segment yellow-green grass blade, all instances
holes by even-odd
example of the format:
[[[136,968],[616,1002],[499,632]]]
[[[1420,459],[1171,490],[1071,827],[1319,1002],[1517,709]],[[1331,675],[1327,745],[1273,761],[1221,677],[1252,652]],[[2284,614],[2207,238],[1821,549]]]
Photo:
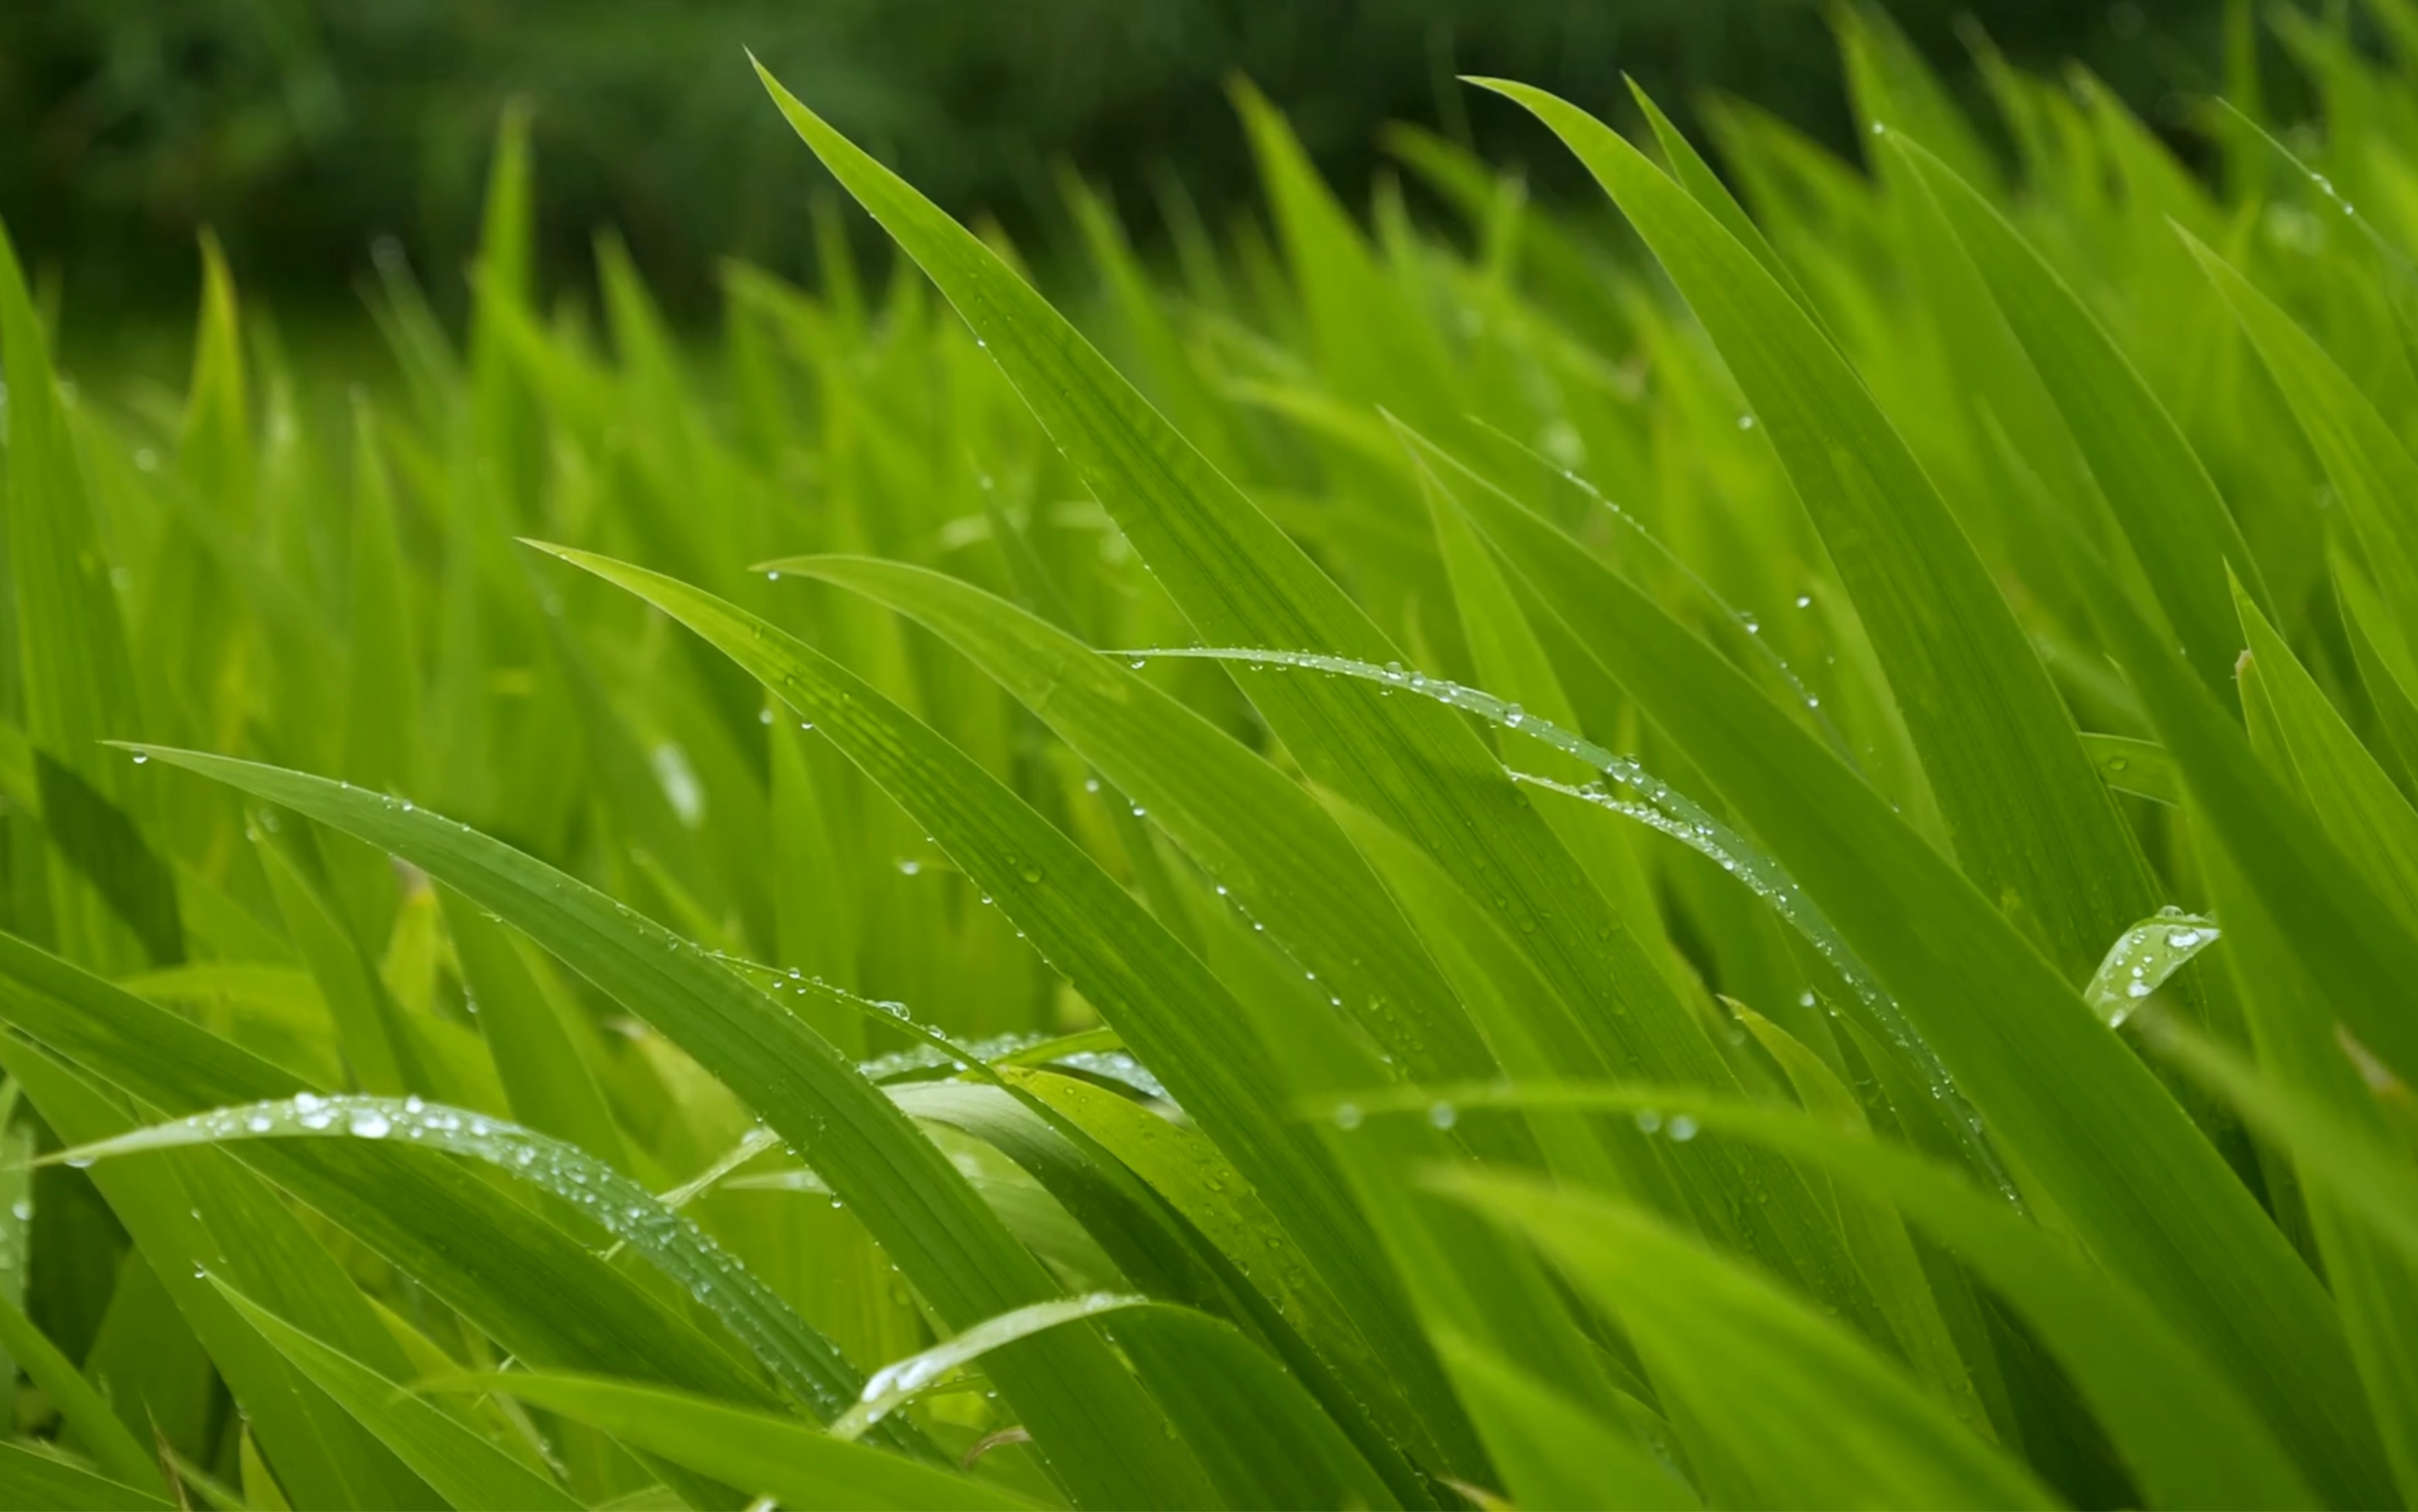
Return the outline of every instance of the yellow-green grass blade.
[[[454,822],[399,801],[305,774],[199,753],[153,750],[154,760],[185,767],[284,805],[408,860],[478,906],[488,908],[678,1043],[792,1143],[855,1210],[940,1316],[960,1325],[1055,1293],[1045,1270],[1009,1234],[941,1153],[800,1017],[690,943],[559,870]],[[1179,1445],[1165,1443],[1156,1412],[1094,1336],[1071,1330],[1001,1354],[990,1367],[1079,1498],[1118,1504],[1202,1496],[1200,1468]],[[1109,1444],[1140,1443],[1148,1452],[1110,1451]]]
[[[1401,1315],[1401,1293],[1325,1155],[1284,1116],[1279,1075],[1248,1031],[1249,1018],[1227,989],[1074,844],[965,756],[838,664],[773,626],[670,578],[584,553],[548,548],[673,616],[740,664],[836,745],[910,813],[1170,1087],[1264,1199],[1401,1379],[1435,1431],[1440,1400],[1434,1365]]]
[[[668,1459],[800,1512],[883,1509],[887,1512],[1007,1512],[1033,1504],[1009,1491],[973,1477],[932,1468],[878,1449],[834,1437],[805,1423],[724,1401],[628,1381],[596,1376],[517,1372],[432,1382],[432,1386],[501,1394],[605,1431],[630,1448]]]
[[[1165,421],[1043,298],[977,240],[763,74],[766,84],[792,126],[943,290],[1198,632],[1209,643],[1326,651],[1381,664],[1400,657],[1382,631],[1275,524]],[[1508,924],[1569,1005],[1605,1063],[1675,1081],[1729,1085],[1729,1067],[1628,930],[1474,734],[1446,712],[1348,684],[1276,677],[1244,681],[1245,692],[1310,776],[1424,846],[1459,875],[1487,879],[1477,894]],[[1818,1268],[1825,1259],[1790,1173],[1779,1168],[1726,1169],[1753,1153],[1718,1152],[1677,1163],[1678,1185],[1691,1217],[1716,1229],[1734,1229],[1777,1263]],[[1731,1193],[1761,1183],[1776,1196],[1739,1213]],[[1630,1150],[1630,1179],[1648,1180],[1652,1163]]]
[[[461,1512],[515,1512],[519,1509],[574,1508],[578,1503],[557,1487],[375,1369],[291,1323],[226,1283],[211,1279],[222,1297],[296,1367],[339,1403]]]
[[[1625,1320],[1712,1500],[1763,1506],[1862,1504],[1981,1507],[2051,1506],[2056,1501],[2028,1472],[1959,1426],[1949,1413],[1840,1325],[1749,1268],[1706,1248],[1625,1203],[1506,1174],[1456,1173],[1437,1180],[1442,1190],[1537,1243],[1579,1288]]]
[[[1553,128],[1630,218],[1712,336],[1814,519],[1872,637],[1950,828],[1958,859],[1986,897],[2040,940],[2068,977],[2085,978],[2112,933],[2151,908],[2146,867],[2077,741],[2072,721],[2003,598],[1911,454],[1854,373],[1795,301],[1720,223],[1614,130],[1549,94],[1521,85],[1487,82]]]
[[[1479,526],[1556,616],[1690,756],[1890,991],[2000,1145],[2109,1270],[2132,1282],[2269,1417],[2321,1487],[2376,1485],[2379,1474],[2337,1318],[2305,1267],[2156,1078],[2097,1019],[2056,969],[1873,791],[1706,645],[1554,527],[1498,493],[1474,485],[1462,494]]]

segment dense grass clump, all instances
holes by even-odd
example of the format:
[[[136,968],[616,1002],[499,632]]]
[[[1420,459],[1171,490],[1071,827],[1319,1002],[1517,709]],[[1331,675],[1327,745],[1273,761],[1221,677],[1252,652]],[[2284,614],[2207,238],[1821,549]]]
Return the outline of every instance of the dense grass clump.
[[[1364,233],[1263,103],[1238,99],[1265,180],[1269,232],[1146,269],[1097,197],[1071,191],[1094,267],[1077,319],[768,77],[773,104],[905,253],[880,289],[839,269],[816,294],[733,267],[720,341],[679,341],[609,242],[597,328],[531,288],[528,153],[504,133],[460,346],[394,266],[373,300],[400,376],[344,397],[287,360],[211,260],[188,395],[60,380],[19,267],[0,255],[7,535],[0,829],[0,1345],[23,1378],[0,1473],[5,1505],[535,1506],[2406,1505],[2418,1497],[2418,74],[2285,15],[2324,115],[2289,130],[2211,110],[2227,191],[2216,196],[2103,90],[1995,71],[2006,161],[1884,27],[1841,23],[1867,160],[1850,165],[1743,108],[1715,116],[1741,202],[1642,96],[1647,149],[1540,91],[1479,81],[1560,134],[1643,243],[1618,245],[1433,139],[1400,137],[1401,164],[1462,216],[1431,236],[1386,187]]]

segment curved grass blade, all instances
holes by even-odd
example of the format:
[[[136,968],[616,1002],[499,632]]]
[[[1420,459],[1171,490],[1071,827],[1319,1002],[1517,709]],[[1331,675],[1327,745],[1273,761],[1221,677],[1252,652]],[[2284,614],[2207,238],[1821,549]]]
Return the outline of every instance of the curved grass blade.
[[[472,1174],[385,1148],[363,1145],[339,1151],[272,1141],[238,1146],[233,1153],[376,1250],[522,1358],[552,1365],[604,1365],[656,1373],[670,1383],[746,1398],[761,1392],[734,1359],[548,1223]],[[294,1077],[192,1024],[1,933],[0,971],[11,989],[0,995],[0,1017],[145,1103],[173,1114],[292,1095],[302,1090]],[[482,1264],[479,1256],[518,1256],[511,1271]],[[122,1119],[94,1138],[123,1130]]]
[[[1229,1322],[1186,1309],[1155,1305],[1121,1315],[1110,1330],[1119,1344],[1144,1365],[1155,1393],[1191,1437],[1229,1500],[1237,1507],[1315,1509],[1333,1507],[1395,1508],[1404,1504],[1296,1378]],[[1433,1504],[1424,1492],[1415,1505]]]
[[[2418,461],[2370,400],[2317,342],[2237,270],[2188,233],[2178,231],[2259,353],[2343,502],[2369,567],[2407,641],[2418,628]]]
[[[1440,1190],[1530,1238],[1557,1261],[1576,1286],[1625,1319],[1713,1500],[1747,1505],[1890,1504],[1982,1507],[2052,1506],[2056,1500],[2022,1468],[1971,1434],[1854,1336],[1743,1265],[1710,1251],[1627,1205],[1510,1175],[1452,1172],[1433,1178]]]
[[[1051,1295],[1056,1289],[1038,1261],[1010,1235],[956,1170],[875,1087],[800,1018],[694,945],[561,872],[453,821],[344,784],[222,756],[151,748],[153,760],[187,768],[286,806],[408,860],[479,906],[488,908],[666,1033],[758,1112],[845,1198],[943,1321],[962,1325]],[[1037,1443],[1081,1499],[1121,1504],[1203,1499],[1208,1487],[1187,1454],[1164,1442],[1163,1420],[1125,1369],[1090,1335],[1071,1330],[1033,1340],[993,1360],[991,1372],[1026,1417]],[[1118,1444],[1145,1443],[1149,1452],[1108,1450]]]
[[[1479,526],[1569,632],[1686,753],[1890,990],[1984,1121],[1991,1138],[2110,1270],[2132,1283],[2268,1417],[2318,1484],[2348,1498],[2382,1482],[2338,1319],[2309,1271],[2152,1074],[2096,1019],[2054,967],[1878,796],[1703,641],[1557,528],[1473,476],[1462,496]],[[2223,721],[2211,699],[2205,718]]]
[[[798,133],[941,287],[1205,641],[1315,649],[1381,664],[1399,654],[1377,626],[1275,523],[1166,422],[1060,314],[978,240],[801,103],[758,66],[758,75]],[[1441,711],[1348,686],[1325,689],[1278,680],[1244,684],[1244,692],[1311,777],[1416,841],[1459,875],[1489,878],[1479,895],[1539,965],[1605,1063],[1671,1080],[1729,1086],[1733,1073],[1658,970],[1472,731]],[[1786,1169],[1724,1170],[1729,1152],[1680,1164],[1676,1180],[1694,1219],[1715,1229],[1740,1228],[1760,1251],[1799,1264],[1814,1222]],[[1674,1182],[1641,1148],[1624,1147],[1625,1176],[1649,1190]],[[1776,1197],[1738,1214],[1729,1191],[1760,1183]]]
[[[2099,495],[2073,499],[2074,507],[2107,511],[2124,533],[2165,615],[2181,636],[2195,672],[2212,689],[2227,690],[2236,636],[2223,585],[2227,566],[2256,586],[2257,564],[2229,509],[2183,434],[2116,344],[2054,270],[1974,188],[1924,148],[1891,132],[1886,139],[1952,229],[2035,369],[2098,483]]]
[[[77,1368],[15,1304],[0,1297],[0,1348],[44,1394],[61,1416],[69,1432],[88,1450],[98,1465],[116,1479],[149,1491],[165,1490],[155,1456],[145,1451],[109,1404]]]
[[[2222,937],[2222,930],[2214,920],[2171,907],[2126,930],[2112,946],[2083,992],[2084,999],[2112,1029],[2120,1026],[2177,971]]]
[[[1488,1049],[1398,911],[1387,906],[1368,870],[1313,800],[1258,756],[1141,678],[1035,618],[963,582],[907,564],[859,557],[795,557],[766,564],[770,570],[836,583],[916,619],[974,661],[1034,712],[1185,848],[1225,896],[1254,919],[1275,922],[1283,945],[1415,1079],[1438,1070],[1492,1063]]]
[[[99,1475],[60,1459],[12,1443],[0,1442],[0,1507],[14,1512],[171,1512],[172,1504],[154,1493]]]
[[[2004,599],[1912,455],[1853,372],[1791,297],[1720,223],[1615,131],[1555,97],[1520,84],[1476,80],[1523,105],[1558,133],[1630,218],[1712,336],[1814,518],[1878,652],[1967,872],[2004,913],[2039,937],[2071,981],[2084,978],[2112,934],[2151,908],[2147,867],[2077,742],[2072,720]]]
[[[314,1138],[390,1141],[396,1147],[437,1150],[480,1161],[569,1204],[654,1264],[727,1325],[783,1386],[827,1422],[844,1411],[860,1387],[860,1373],[821,1336],[701,1229],[610,1166],[569,1143],[502,1121],[412,1098],[303,1094],[289,1100],[221,1108],[61,1152],[45,1159],[82,1165],[145,1151],[226,1144],[252,1139]]]
[[[867,1377],[858,1398],[830,1423],[828,1431],[836,1439],[853,1442],[914,1397],[939,1384],[957,1369],[1002,1347],[1050,1329],[1121,1309],[1151,1305],[1148,1298],[1131,1294],[1093,1293],[1034,1304],[983,1321],[912,1356],[881,1367]]]
[[[1400,1289],[1325,1155],[1285,1118],[1278,1090],[1285,1079],[1248,1031],[1249,1017],[1226,988],[1083,851],[972,761],[836,664],[776,628],[675,580],[586,553],[546,548],[676,618],[725,652],[819,729],[906,809],[1101,1014],[1244,1172],[1353,1314],[1364,1337],[1382,1352],[1430,1428],[1445,1442],[1457,1414],[1406,1311]]]
[[[1515,1504],[1526,1507],[1593,1507],[1614,1512],[1645,1512],[1702,1504],[1693,1489],[1627,1430],[1610,1425],[1551,1386],[1454,1334],[1439,1336],[1438,1350],[1469,1389],[1472,1408],[1488,1438]]]
[[[510,1512],[577,1507],[578,1502],[456,1422],[366,1366],[295,1326],[222,1282],[211,1278],[221,1295],[299,1370],[347,1410],[461,1512]]]
[[[1433,1096],[1473,1112],[1493,1106],[1617,1111],[1651,1117],[1672,1138],[1712,1131],[1768,1143],[1897,1206],[1908,1223],[1925,1229],[1970,1266],[2033,1328],[2106,1426],[2152,1505],[2176,1508],[2240,1504],[2280,1508],[2312,1504],[2316,1496],[2270,1428],[2184,1337],[2163,1322],[2140,1292],[1941,1166],[1878,1140],[1825,1128],[1800,1113],[1707,1100],[1683,1090],[1539,1083],[1518,1087],[1473,1085],[1407,1090],[1370,1099],[1367,1113],[1416,1114]]]
[[[945,1472],[841,1439],[797,1421],[718,1400],[603,1377],[513,1372],[430,1382],[431,1387],[498,1393],[598,1428],[624,1443],[772,1499],[793,1512],[1013,1512],[1034,1504],[981,1479]]]

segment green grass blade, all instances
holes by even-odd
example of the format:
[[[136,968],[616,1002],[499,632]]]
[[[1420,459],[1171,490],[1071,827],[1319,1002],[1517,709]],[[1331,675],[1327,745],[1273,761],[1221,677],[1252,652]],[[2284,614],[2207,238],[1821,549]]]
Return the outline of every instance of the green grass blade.
[[[226,1284],[213,1280],[221,1295],[289,1362],[339,1402],[461,1512],[494,1512],[576,1507],[577,1502],[464,1427],[369,1367],[298,1328]]]
[[[1290,1123],[1281,1101],[1282,1078],[1247,1033],[1248,1017],[1223,985],[1068,839],[964,756],[837,664],[764,622],[671,579],[586,554],[554,549],[566,559],[628,589],[692,628],[756,676],[891,794],[1092,1003],[1219,1143],[1318,1268],[1430,1415],[1441,1405],[1431,1363],[1400,1316],[1400,1292],[1325,1157]]]
[[[1042,298],[942,212],[837,133],[765,74],[765,84],[794,128],[943,290],[1206,642],[1330,652],[1381,664],[1400,656],[1381,631],[1278,526],[1168,425]],[[1460,875],[1488,878],[1478,895],[1508,924],[1574,1011],[1606,1063],[1675,1081],[1726,1085],[1730,1070],[1642,949],[1473,733],[1442,711],[1351,686],[1277,678],[1244,684],[1247,695],[1309,775],[1419,843]],[[1692,1217],[1718,1229],[1738,1225],[1769,1255],[1796,1257],[1807,1220],[1783,1170],[1722,1171],[1682,1162],[1679,1180]],[[1727,1199],[1730,1186],[1762,1182],[1780,1196],[1740,1215]],[[1660,1186],[1667,1182],[1642,1150],[1625,1152],[1630,1180]]]
[[[169,1512],[172,1504],[152,1492],[98,1475],[59,1459],[12,1443],[0,1443],[0,1506],[14,1512]]]
[[[694,1223],[665,1206],[635,1183],[575,1147],[514,1125],[418,1100],[304,1094],[294,1099],[217,1109],[164,1124],[154,1124],[64,1153],[58,1159],[87,1162],[147,1151],[222,1144],[257,1138],[391,1139],[394,1147],[441,1150],[487,1163],[578,1210],[663,1270],[753,1351],[775,1380],[825,1420],[841,1412],[860,1384],[858,1373],[834,1348]]]
[[[1706,645],[1554,527],[1497,493],[1474,486],[1463,495],[1479,525],[1549,606],[1692,759],[1888,987],[1999,1143],[2108,1267],[2138,1288],[2268,1415],[2321,1485],[2372,1485],[2376,1473],[2339,1324],[2316,1281],[2156,1078],[2098,1021],[2055,968],[1873,791]],[[2175,663],[2162,687],[2191,675]],[[2207,721],[2223,720],[2203,694]]]
[[[1551,96],[1518,84],[1486,84],[1528,108],[1560,135],[1636,224],[1721,349],[1822,534],[1877,649],[1966,869],[2005,914],[2040,938],[2070,978],[2082,979],[2112,933],[2150,908],[2146,869],[2075,738],[2071,719],[2005,602],[1911,454],[1852,371],[1805,313],[1719,222],[1611,129]]]
[[[156,749],[153,759],[188,768],[287,806],[410,861],[477,905],[487,908],[669,1035],[768,1120],[856,1210],[941,1318],[962,1324],[1053,1294],[1054,1285],[935,1148],[800,1018],[696,947],[559,871],[448,819],[339,783],[220,756]],[[1155,1412],[1096,1339],[1072,1330],[1002,1354],[991,1367],[1057,1467],[1084,1498],[1123,1504],[1197,1496],[1200,1471],[1177,1446],[1161,1446]],[[1145,1443],[1153,1452],[1110,1454],[1106,1444]]]
[[[1033,1504],[1002,1489],[831,1436],[806,1424],[724,1402],[623,1381],[586,1376],[513,1373],[435,1384],[505,1395],[605,1431],[628,1446],[662,1457],[803,1512],[883,1509],[887,1512],[1008,1512]]]
[[[575,1044],[563,1010],[538,981],[514,935],[458,894],[441,893],[448,931],[461,964],[466,987],[480,1005],[479,1025],[517,1122],[584,1150],[620,1170],[632,1169],[631,1159],[608,1107]]]
[[[0,1346],[48,1397],[72,1436],[87,1446],[95,1460],[113,1476],[128,1484],[152,1490],[164,1490],[156,1457],[143,1448],[107,1403],[51,1340],[14,1305],[0,1299]]]
[[[1506,1488],[1519,1505],[1536,1507],[1590,1507],[1640,1512],[1701,1504],[1691,1487],[1626,1429],[1615,1427],[1548,1384],[1458,1336],[1440,1336],[1438,1349],[1471,1394],[1471,1405],[1506,1479]]]
[[[1892,136],[1890,145],[1955,234],[2042,380],[2098,482],[2098,496],[2074,499],[2074,507],[2110,510],[2185,648],[2193,668],[2211,689],[2228,689],[2234,622],[2222,587],[2228,565],[2263,599],[2255,559],[2222,496],[2183,434],[2109,336],[2049,265],[1975,189],[1920,145]]]
[[[126,771],[98,742],[141,735],[133,671],[117,602],[40,328],[5,229],[0,229],[0,346],[10,397],[6,471],[8,509],[8,563],[13,585],[14,645],[27,740],[106,804],[121,797]],[[54,917],[63,950],[102,969],[132,967],[144,956],[94,882],[54,863],[52,880]]]
[[[2391,606],[2405,642],[2418,624],[2418,461],[2370,400],[2318,343],[2242,274],[2187,233],[2179,232],[2260,354],[2345,506],[2378,587]]]
[[[1851,1335],[1749,1269],[1680,1236],[1630,1207],[1595,1196],[1554,1190],[1525,1178],[1469,1173],[1440,1180],[1443,1190],[1538,1243],[1582,1289],[1626,1320],[1713,1500],[1752,1505],[1866,1504],[1982,1507],[2050,1506],[2056,1500],[2026,1472],[1957,1425],[1951,1416]]]

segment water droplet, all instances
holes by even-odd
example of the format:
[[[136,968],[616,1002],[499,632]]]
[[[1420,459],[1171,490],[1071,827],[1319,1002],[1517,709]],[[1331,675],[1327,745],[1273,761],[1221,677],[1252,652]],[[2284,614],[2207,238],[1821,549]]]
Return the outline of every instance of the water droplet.
[[[1741,432],[1753,430],[1756,422],[1752,414],[1741,414],[1737,422],[1737,427]]]
[[[1429,1121],[1436,1129],[1448,1130],[1457,1123],[1458,1117],[1457,1110],[1447,1102],[1438,1101],[1430,1107],[1428,1115]]]
[[[1642,1133],[1652,1134],[1658,1132],[1661,1126],[1662,1121],[1659,1112],[1651,1109],[1640,1109],[1634,1114],[1633,1121],[1636,1126]]]
[[[1338,1128],[1347,1132],[1357,1129],[1363,1122],[1363,1112],[1354,1105],[1347,1102],[1338,1105],[1334,1110],[1333,1121]]]
[[[1667,1133],[1670,1138],[1676,1141],[1686,1142],[1694,1138],[1699,1129],[1696,1123],[1690,1115],[1680,1114],[1673,1117],[1669,1122]]]
[[[148,753],[138,751],[132,754],[132,763],[138,765],[147,764],[150,758]]]
[[[348,1124],[349,1132],[356,1137],[374,1139],[384,1138],[391,1129],[391,1123],[383,1113],[374,1109],[361,1109],[353,1114]]]

